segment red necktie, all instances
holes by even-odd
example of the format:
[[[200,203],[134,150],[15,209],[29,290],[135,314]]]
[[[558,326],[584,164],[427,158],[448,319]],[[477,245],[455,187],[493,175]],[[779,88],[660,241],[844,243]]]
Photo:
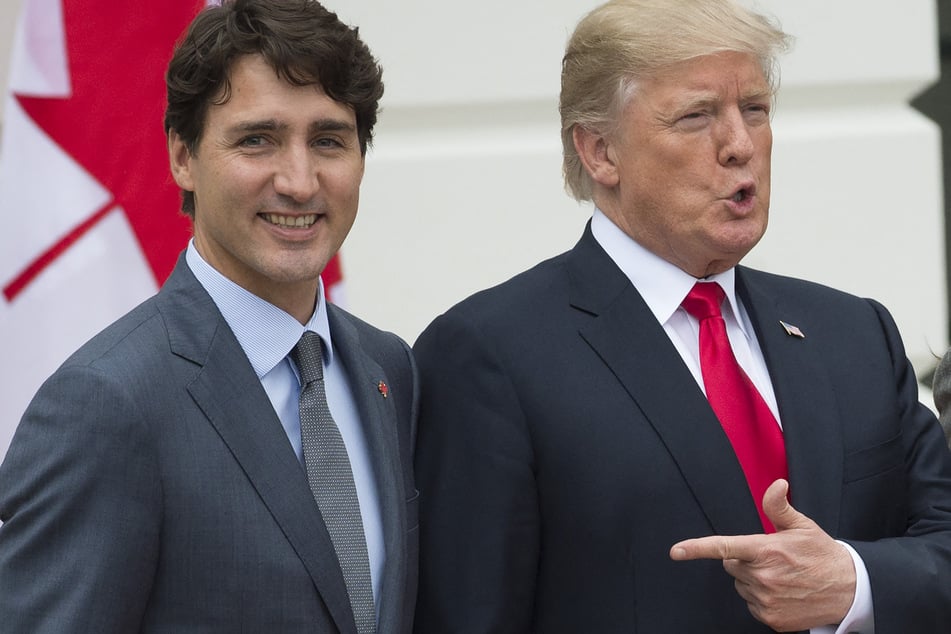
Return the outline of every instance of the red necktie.
[[[701,371],[708,401],[727,435],[743,470],[766,533],[776,531],[762,510],[762,498],[769,485],[778,478],[788,478],[783,435],[778,423],[760,394],[738,363],[731,348],[720,309],[725,293],[718,283],[696,283],[681,305],[685,310],[699,321],[699,344]]]

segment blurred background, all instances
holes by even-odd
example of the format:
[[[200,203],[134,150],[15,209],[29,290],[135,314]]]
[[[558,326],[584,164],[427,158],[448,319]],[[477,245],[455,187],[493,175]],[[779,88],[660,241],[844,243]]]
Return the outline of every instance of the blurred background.
[[[504,280],[540,260],[571,248],[592,211],[568,198],[562,186],[557,102],[561,54],[576,21],[598,2],[575,0],[484,0],[473,4],[438,0],[328,0],[324,3],[359,30],[383,65],[386,90],[374,146],[369,154],[358,219],[341,253],[343,283],[334,296],[356,314],[412,342],[433,317],[472,292]],[[750,2],[775,18],[797,41],[782,63],[782,85],[775,116],[771,221],[766,237],[744,262],[752,266],[816,281],[882,301],[896,317],[911,359],[924,385],[948,342],[948,213],[943,194],[947,182],[941,128],[951,124],[951,91],[940,70],[951,58],[951,0],[799,0]],[[110,213],[11,299],[0,296],[0,458],[21,413],[41,381],[80,343],[157,289],[135,235],[120,212]],[[45,210],[26,212],[23,207],[69,186],[58,179],[29,183],[0,175],[0,211],[5,221],[0,242],[0,276],[4,285],[29,261],[19,227],[30,225],[48,232]],[[8,96],[14,29],[25,0],[0,0],[0,88]],[[5,136],[0,168],[20,163],[20,142],[11,142],[11,100],[7,98],[0,131]],[[66,321],[66,331],[49,338],[52,325]],[[151,116],[142,125],[162,128]],[[48,7],[63,0],[34,0]],[[167,209],[170,223],[178,209]]]

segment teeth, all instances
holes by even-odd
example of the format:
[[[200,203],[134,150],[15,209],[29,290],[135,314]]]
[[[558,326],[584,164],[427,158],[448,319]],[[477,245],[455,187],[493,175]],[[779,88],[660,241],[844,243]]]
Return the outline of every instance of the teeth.
[[[317,214],[310,214],[302,216],[288,216],[276,214],[263,214],[263,218],[272,224],[287,227],[305,228],[311,226],[317,221]]]

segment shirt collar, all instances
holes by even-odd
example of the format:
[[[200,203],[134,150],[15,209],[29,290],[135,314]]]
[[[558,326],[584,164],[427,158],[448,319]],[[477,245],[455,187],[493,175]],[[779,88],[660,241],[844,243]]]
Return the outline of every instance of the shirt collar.
[[[595,208],[591,222],[592,233],[598,243],[632,283],[660,324],[666,324],[679,308],[681,303],[698,279],[645,248],[619,228],[600,209]],[[731,310],[745,336],[749,338],[751,332],[744,312],[740,310],[735,290],[735,267],[702,280],[706,282],[717,282],[723,288]]]
[[[306,330],[314,331],[322,338],[324,345],[324,365],[328,367],[334,357],[323,284],[319,280],[316,309],[306,325],[302,325],[288,313],[248,291],[221,274],[202,258],[191,239],[186,250],[186,263],[213,300],[248,358],[259,379],[276,367],[290,352]]]

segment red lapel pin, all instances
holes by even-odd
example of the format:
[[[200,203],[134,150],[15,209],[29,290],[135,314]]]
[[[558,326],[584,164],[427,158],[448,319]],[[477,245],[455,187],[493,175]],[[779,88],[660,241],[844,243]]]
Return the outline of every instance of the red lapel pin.
[[[377,387],[379,392],[383,397],[383,398],[387,398],[389,393],[389,389],[386,383],[380,380]]]

